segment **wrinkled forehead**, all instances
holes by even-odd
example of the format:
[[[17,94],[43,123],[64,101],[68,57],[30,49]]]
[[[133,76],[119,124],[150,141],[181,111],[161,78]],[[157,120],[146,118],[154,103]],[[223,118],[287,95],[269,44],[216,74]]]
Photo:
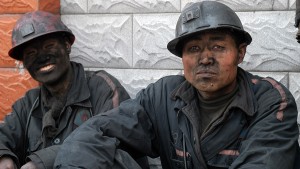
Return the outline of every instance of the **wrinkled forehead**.
[[[184,39],[183,44],[187,43],[191,41],[198,40],[202,40],[207,39],[211,41],[224,41],[228,39],[233,39],[233,35],[231,31],[224,29],[212,29],[208,30],[202,31],[197,34],[195,34]]]

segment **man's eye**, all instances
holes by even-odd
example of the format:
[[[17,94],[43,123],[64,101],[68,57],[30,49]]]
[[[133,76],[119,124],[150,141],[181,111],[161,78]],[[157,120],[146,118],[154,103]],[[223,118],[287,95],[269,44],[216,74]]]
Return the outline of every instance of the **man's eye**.
[[[33,50],[31,51],[26,52],[25,51],[24,56],[28,57],[32,57],[35,56],[37,52]]]
[[[214,45],[213,48],[213,50],[221,50],[225,49],[225,47],[218,45]]]
[[[50,49],[54,47],[54,43],[50,43],[48,44],[47,44],[43,47],[46,49]]]
[[[196,52],[200,50],[199,46],[193,46],[189,48],[189,51],[192,52]]]

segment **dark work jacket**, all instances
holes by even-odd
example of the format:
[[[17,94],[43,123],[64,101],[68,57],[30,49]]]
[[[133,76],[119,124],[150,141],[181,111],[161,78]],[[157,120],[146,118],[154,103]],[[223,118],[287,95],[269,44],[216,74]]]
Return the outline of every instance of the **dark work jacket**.
[[[74,78],[69,92],[68,93],[67,100],[59,119],[58,133],[51,139],[46,141],[52,146],[42,149],[42,141],[41,137],[42,131],[42,119],[45,112],[42,107],[41,98],[41,91],[40,87],[30,90],[20,99],[13,104],[11,113],[6,116],[4,121],[0,123],[0,156],[11,156],[18,165],[19,166],[23,165],[26,161],[31,160],[36,164],[39,169],[46,168],[53,168],[54,162],[58,148],[69,134],[86,120],[92,116],[106,111],[118,106],[120,102],[130,98],[129,96],[121,84],[112,76],[104,71],[99,71],[95,73],[85,73],[81,64],[72,62],[72,67],[74,74]]]
[[[239,68],[237,78],[239,90],[236,96],[225,112],[225,116],[215,121],[204,135],[200,136],[195,127],[199,122],[195,116],[199,111],[196,89],[182,76],[171,76],[165,77],[138,93],[136,98],[122,102],[120,106],[100,115],[95,116],[82,125],[67,138],[56,158],[55,167],[63,169],[76,168],[99,168],[103,169],[110,168],[115,158],[111,152],[116,152],[118,146],[126,145],[128,154],[139,153],[154,157],[160,156],[163,169],[286,169],[293,169],[296,156],[299,146],[297,141],[299,133],[296,121],[298,112],[294,98],[288,90],[280,83],[270,78],[262,78],[251,74]],[[81,152],[81,148],[89,151]]]

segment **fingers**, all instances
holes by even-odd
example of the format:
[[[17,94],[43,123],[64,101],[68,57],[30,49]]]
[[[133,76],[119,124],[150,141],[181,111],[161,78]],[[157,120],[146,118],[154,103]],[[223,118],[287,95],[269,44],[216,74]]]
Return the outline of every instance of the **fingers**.
[[[17,168],[14,162],[10,157],[4,156],[5,157],[1,157],[0,160],[0,168],[3,169],[17,169]]]
[[[28,162],[24,165],[20,168],[22,169],[37,169],[35,165],[31,160],[30,162]]]

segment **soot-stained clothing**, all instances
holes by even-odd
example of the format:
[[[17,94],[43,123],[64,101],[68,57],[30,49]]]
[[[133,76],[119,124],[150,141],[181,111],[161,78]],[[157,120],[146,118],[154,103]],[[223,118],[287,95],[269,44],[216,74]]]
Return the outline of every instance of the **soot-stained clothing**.
[[[251,169],[255,168],[264,169],[298,169],[294,163],[298,160],[299,150],[298,139],[299,133],[296,120],[298,111],[292,94],[281,84],[271,78],[264,78],[253,75],[239,68],[237,77],[238,89],[229,104],[221,107],[225,109],[218,118],[208,125],[205,134],[198,133],[203,129],[195,130],[195,126],[202,127],[197,123],[202,122],[197,115],[201,110],[199,106],[199,100],[197,96],[197,90],[181,75],[165,77],[150,85],[137,94],[136,98],[125,101],[117,108],[93,117],[83,124],[66,139],[57,156],[54,167],[62,169],[77,168],[109,168],[115,159],[114,154],[119,143],[131,148],[126,151],[130,153],[139,153],[154,157],[160,156],[163,169]]]
[[[20,166],[24,165],[28,160],[32,160],[36,164],[39,169],[46,168],[53,168],[53,166],[57,151],[67,136],[75,129],[92,116],[109,110],[118,106],[120,102],[129,99],[129,95],[120,83],[112,76],[103,70],[95,72],[85,72],[82,65],[71,61],[74,77],[68,93],[65,99],[60,99],[63,104],[55,103],[59,111],[58,116],[51,119],[52,115],[45,117],[51,108],[52,102],[47,100],[47,91],[43,86],[30,90],[21,98],[13,104],[11,113],[6,116],[4,120],[0,124],[0,156],[10,156]],[[45,121],[54,126],[51,133],[44,136]]]

